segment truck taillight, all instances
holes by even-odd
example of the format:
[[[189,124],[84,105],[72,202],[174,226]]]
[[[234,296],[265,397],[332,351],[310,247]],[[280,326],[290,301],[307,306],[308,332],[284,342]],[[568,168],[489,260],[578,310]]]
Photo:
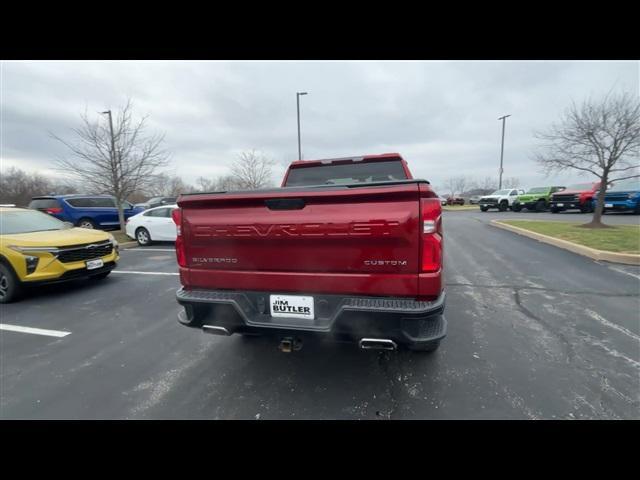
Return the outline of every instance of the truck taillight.
[[[177,235],[175,244],[176,256],[178,265],[182,267],[186,267],[186,255],[184,247],[184,243],[183,238],[181,234],[181,223],[182,217],[180,208],[177,208],[172,211],[172,219],[176,225]]]
[[[443,253],[442,248],[442,229],[441,206],[437,198],[423,199],[421,203],[422,217],[422,249],[421,270],[424,272],[435,272],[441,269]]]

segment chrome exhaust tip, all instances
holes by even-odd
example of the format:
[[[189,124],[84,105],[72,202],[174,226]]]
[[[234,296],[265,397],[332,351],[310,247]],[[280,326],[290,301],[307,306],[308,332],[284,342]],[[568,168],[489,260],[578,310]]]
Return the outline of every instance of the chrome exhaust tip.
[[[203,325],[202,328],[203,332],[206,333],[223,336],[230,336],[231,334],[226,328],[217,326],[207,325]]]
[[[397,344],[393,341],[389,339],[362,338],[359,342],[359,347],[362,349],[366,349],[393,350],[397,350]]]

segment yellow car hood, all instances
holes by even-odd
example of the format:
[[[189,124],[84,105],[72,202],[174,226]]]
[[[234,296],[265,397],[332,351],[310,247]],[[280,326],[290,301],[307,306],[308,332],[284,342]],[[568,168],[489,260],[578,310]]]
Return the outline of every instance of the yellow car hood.
[[[110,234],[100,230],[95,230],[80,228],[69,228],[69,229],[50,231],[43,231],[18,234],[0,235],[0,242],[3,246],[10,245],[34,247],[60,247],[104,241],[110,239]]]

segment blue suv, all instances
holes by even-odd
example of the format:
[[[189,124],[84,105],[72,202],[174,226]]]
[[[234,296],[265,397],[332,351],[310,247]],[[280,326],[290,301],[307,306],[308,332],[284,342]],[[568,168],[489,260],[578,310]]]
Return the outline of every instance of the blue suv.
[[[49,214],[63,221],[69,222],[76,226],[84,228],[119,229],[118,212],[114,197],[106,195],[53,195],[49,196],[33,197],[29,207]],[[128,202],[124,202],[123,209],[125,220],[145,210],[143,208],[135,207]]]
[[[604,211],[629,211],[640,215],[640,179],[631,179],[629,180],[617,182],[605,192]],[[597,196],[594,196],[593,204],[595,209]]]

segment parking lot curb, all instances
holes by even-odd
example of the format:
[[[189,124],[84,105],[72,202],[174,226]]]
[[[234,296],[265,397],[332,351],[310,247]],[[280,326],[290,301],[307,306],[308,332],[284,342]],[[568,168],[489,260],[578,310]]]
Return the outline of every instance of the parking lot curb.
[[[629,265],[640,265],[640,255],[634,254],[628,254],[604,251],[595,249],[564,240],[559,239],[507,224],[497,220],[491,220],[490,224],[496,227],[516,233],[563,249],[571,251],[580,255],[588,257],[594,260]]]

